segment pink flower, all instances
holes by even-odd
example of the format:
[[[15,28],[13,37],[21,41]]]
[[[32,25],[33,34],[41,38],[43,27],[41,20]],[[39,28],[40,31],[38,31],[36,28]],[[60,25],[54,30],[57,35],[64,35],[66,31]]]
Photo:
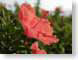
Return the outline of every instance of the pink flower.
[[[34,42],[36,43],[33,43],[31,48],[33,49],[31,50],[39,50],[38,46],[38,42]]]
[[[48,54],[44,51],[46,50],[34,50],[33,49],[32,54]]]
[[[42,17],[47,17],[49,15],[49,11],[42,9],[41,10]]]
[[[46,54],[48,53],[44,50],[40,50],[38,47],[38,42],[36,42],[32,44],[32,54]]]
[[[24,34],[31,38],[36,38],[36,39],[41,41],[42,42],[46,45],[49,45],[53,43],[57,43],[59,41],[58,38],[56,38],[53,34],[53,27],[50,26],[50,22],[46,19],[44,18],[40,18],[36,16],[34,8],[33,8],[28,4],[23,4],[20,9],[19,14],[19,18],[24,30]]]

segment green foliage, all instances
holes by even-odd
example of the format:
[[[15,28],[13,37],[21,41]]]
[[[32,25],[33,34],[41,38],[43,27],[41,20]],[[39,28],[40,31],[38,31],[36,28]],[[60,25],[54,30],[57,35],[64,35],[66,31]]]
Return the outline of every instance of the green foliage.
[[[21,46],[21,44],[24,44],[21,41],[18,40],[21,40],[24,41],[26,37],[23,35],[23,29],[20,23],[19,22],[17,17],[17,14],[13,13],[13,12],[6,9],[4,6],[0,8],[0,53],[17,53],[19,49],[21,49],[22,47],[18,47]],[[21,42],[21,44],[20,43]],[[18,45],[20,45],[18,46]],[[17,7],[18,8],[18,7]],[[25,47],[24,47],[25,48]],[[18,49],[17,49],[18,48]],[[21,53],[21,52],[20,52]]]

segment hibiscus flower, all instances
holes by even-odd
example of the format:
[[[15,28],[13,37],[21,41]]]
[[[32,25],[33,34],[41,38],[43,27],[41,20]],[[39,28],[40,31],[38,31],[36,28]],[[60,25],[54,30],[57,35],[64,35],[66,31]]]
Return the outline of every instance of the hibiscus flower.
[[[45,45],[49,45],[53,43],[57,43],[59,40],[57,37],[56,38],[54,34],[53,36],[53,28],[54,27],[50,26],[50,21],[49,23],[48,19],[44,18],[40,18],[36,16],[34,8],[33,8],[28,4],[25,3],[23,4],[22,5],[20,8],[19,14],[19,18],[24,30],[24,34],[29,37],[31,38],[35,38],[40,41],[44,43]]]
[[[48,53],[44,50],[40,50],[38,46],[38,42],[34,42],[36,43],[33,43],[31,48],[32,50],[32,54],[46,54]]]

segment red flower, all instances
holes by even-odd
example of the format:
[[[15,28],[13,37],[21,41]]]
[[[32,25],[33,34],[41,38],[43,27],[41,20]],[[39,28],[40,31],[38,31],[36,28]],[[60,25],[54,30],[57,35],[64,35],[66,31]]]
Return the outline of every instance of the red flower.
[[[32,54],[46,54],[48,53],[44,50],[40,50],[38,47],[38,42],[36,42],[32,44]]]
[[[31,38],[36,38],[36,39],[41,41],[42,42],[47,45],[49,45],[53,43],[55,43],[59,41],[53,34],[53,29],[50,25],[50,23],[47,19],[43,18],[39,18],[35,15],[35,11],[31,6],[27,4],[23,4],[20,9],[19,14],[19,18],[22,25],[24,29],[24,34]]]

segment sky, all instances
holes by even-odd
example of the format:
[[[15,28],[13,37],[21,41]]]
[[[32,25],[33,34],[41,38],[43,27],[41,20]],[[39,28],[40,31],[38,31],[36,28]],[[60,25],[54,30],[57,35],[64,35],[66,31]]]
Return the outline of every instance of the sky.
[[[72,10],[72,0],[41,0],[40,8],[47,9],[45,10],[53,11],[57,6],[58,8],[58,6],[62,8],[62,10],[66,11],[67,10]],[[20,5],[25,2],[27,2],[33,6],[36,4],[37,0],[0,0],[1,3],[6,3],[6,7],[9,9],[13,9],[14,7],[14,3],[16,2]],[[9,7],[10,4],[11,7]]]

